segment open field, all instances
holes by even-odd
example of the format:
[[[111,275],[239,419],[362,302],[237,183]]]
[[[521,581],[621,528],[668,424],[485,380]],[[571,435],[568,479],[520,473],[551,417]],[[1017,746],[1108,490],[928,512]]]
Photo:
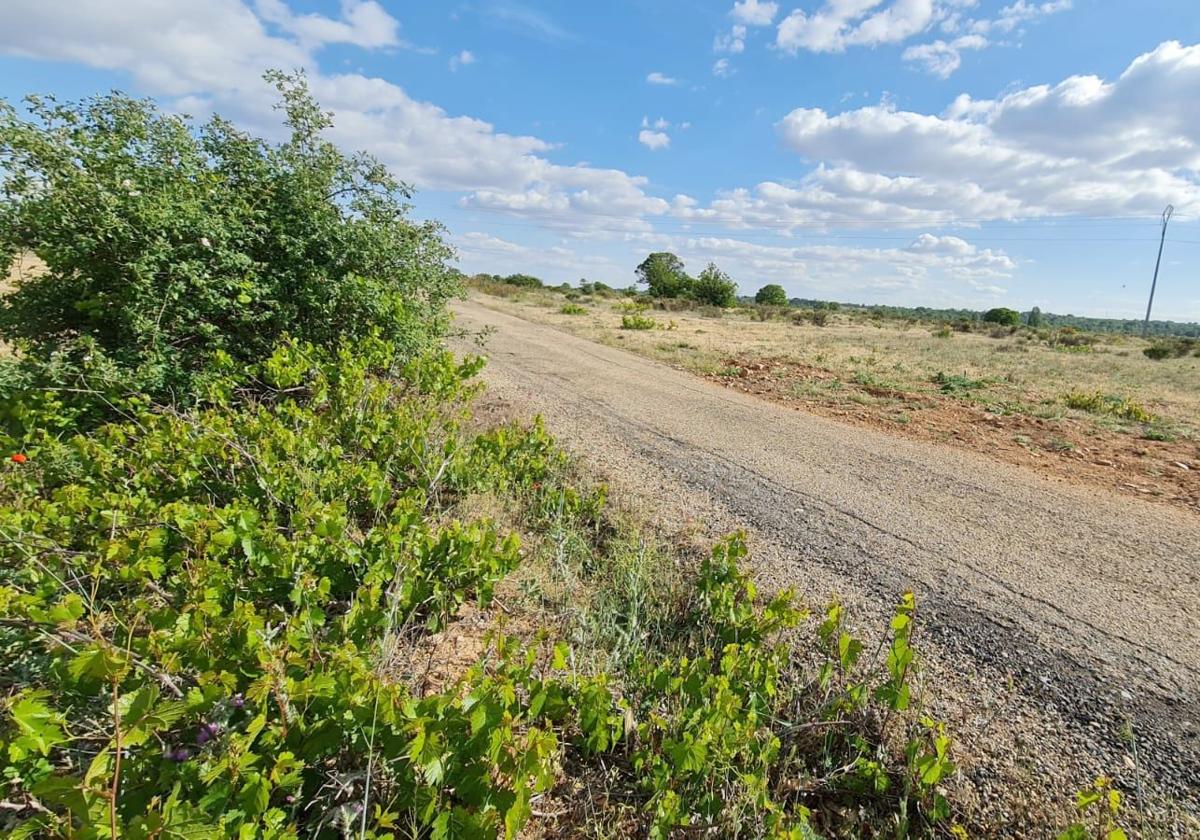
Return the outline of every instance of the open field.
[[[504,290],[505,296],[486,295],[487,304],[609,345],[622,347],[730,387],[825,416],[978,451],[1065,481],[1106,487],[1200,511],[1200,358],[1193,356],[1155,361],[1141,353],[1148,344],[1137,337],[1096,336],[1094,344],[1051,346],[1027,330],[988,333],[941,330],[935,325],[831,313],[824,327],[783,317],[762,321],[752,319],[755,310],[737,310],[712,317],[695,310],[645,312],[655,329],[622,329],[629,304],[620,299],[578,297],[571,302],[581,313],[564,314],[565,296],[557,290]],[[1080,340],[1069,333],[1049,340]]]

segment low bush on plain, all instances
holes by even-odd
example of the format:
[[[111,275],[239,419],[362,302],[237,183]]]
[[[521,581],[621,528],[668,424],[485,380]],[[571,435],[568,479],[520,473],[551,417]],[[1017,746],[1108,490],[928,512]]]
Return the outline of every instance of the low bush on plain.
[[[1102,415],[1108,415],[1135,422],[1146,423],[1153,422],[1156,418],[1144,405],[1130,398],[1113,395],[1107,395],[1099,391],[1072,391],[1062,395],[1063,402],[1069,408]]]
[[[587,314],[588,310],[586,306],[574,303],[567,303],[559,308],[560,314],[571,315],[582,315]]]
[[[628,330],[652,330],[660,326],[654,318],[636,313],[632,313],[623,315],[621,321],[621,329]]]

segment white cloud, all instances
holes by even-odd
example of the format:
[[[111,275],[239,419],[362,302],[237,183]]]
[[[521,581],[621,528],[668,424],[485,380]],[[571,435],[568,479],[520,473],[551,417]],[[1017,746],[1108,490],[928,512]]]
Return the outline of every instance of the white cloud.
[[[804,157],[823,162],[787,200],[799,204],[824,202],[843,208],[870,198],[880,212],[910,218],[951,216],[970,220],[1036,218],[1076,214],[1103,215],[1156,214],[1169,200],[1179,208],[1200,207],[1200,124],[1194,109],[1180,105],[1200,101],[1200,47],[1168,42],[1134,60],[1117,80],[1107,81],[1094,76],[1071,76],[1058,84],[1022,88],[993,101],[960,96],[942,116],[894,110],[885,104],[831,115],[819,109],[796,108],[779,125],[784,142]]]
[[[336,20],[317,14],[296,15],[282,0],[255,0],[255,9],[260,17],[293,36],[305,47],[315,47],[330,43],[345,43],[367,48],[377,48],[400,44],[398,33],[400,24],[376,0],[341,0],[341,18]]]
[[[988,46],[988,40],[979,34],[970,34],[956,38],[949,42],[939,39],[931,43],[909,46],[902,55],[903,60],[920,62],[926,71],[943,79],[947,78],[961,66],[961,53],[966,50],[979,50]]]
[[[452,57],[449,62],[449,68],[452,72],[456,71],[459,67],[473,64],[477,61],[474,55],[470,50],[464,50]]]
[[[678,80],[662,73],[656,71],[648,74],[646,78],[646,82],[653,85],[671,86],[678,85]]]
[[[728,34],[715,36],[713,46],[714,52],[727,52],[733,54],[741,54],[745,48],[746,26],[738,24],[733,26]]]
[[[713,75],[722,78],[726,78],[730,76],[735,72],[727,58],[721,58],[715,62],[712,69]]]
[[[934,0],[896,0],[890,5],[877,11],[871,11],[880,5],[880,0],[829,0],[817,12],[807,13],[798,8],[778,24],[776,46],[794,54],[802,49],[817,52],[840,52],[851,46],[872,46],[903,41],[926,30],[934,20]]]
[[[327,74],[314,70],[319,39],[354,37],[359,44],[379,44],[383,36],[368,36],[361,3],[342,4],[348,30],[317,26],[311,18],[285,15],[277,6],[266,5],[269,21],[243,0],[127,0],[117,5],[104,0],[77,0],[68,11],[41,0],[8,0],[0,33],[0,53],[40,60],[74,61],[91,67],[127,72],[140,91],[173,99],[175,105],[199,114],[215,109],[253,129],[267,134],[279,132],[279,117],[272,107],[276,95],[260,78],[265,69],[307,67],[314,96],[335,115],[331,137],[349,149],[367,149],[401,178],[423,188],[470,191],[467,201],[472,206],[533,212],[552,207],[566,222],[597,211],[628,213],[631,226],[644,225],[643,216],[666,212],[668,203],[645,193],[646,180],[619,170],[556,164],[541,156],[555,147],[540,138],[500,133],[490,123],[467,116],[451,116],[436,105],[413,99],[397,84],[359,74]]]
[[[1021,24],[1041,17],[1072,9],[1072,0],[1055,0],[1039,3],[1029,3],[1024,0],[1017,0],[1013,4],[1002,8],[996,19],[972,21],[969,26],[973,31],[984,34],[994,31],[1005,33],[1011,32]]]
[[[747,25],[758,26],[767,26],[773,21],[778,11],[778,4],[774,2],[759,2],[759,0],[738,0],[730,13],[735,19]]]
[[[638,135],[638,141],[652,151],[669,148],[670,143],[670,138],[665,132],[648,129],[642,129]]]
[[[892,0],[886,5],[880,0],[826,0],[823,6],[811,13],[797,8],[779,23],[776,32],[776,46],[793,54],[803,50],[814,52],[842,52],[851,47],[900,43],[922,34],[936,26],[946,33],[959,36],[909,47],[904,54],[905,60],[918,62],[930,73],[946,78],[960,66],[962,51],[983,49],[995,43],[988,36],[1007,35],[1024,23],[1071,8],[1071,0],[1049,0],[1039,3],[1020,0],[1002,8],[995,18],[970,18],[964,13],[976,5],[976,0]]]

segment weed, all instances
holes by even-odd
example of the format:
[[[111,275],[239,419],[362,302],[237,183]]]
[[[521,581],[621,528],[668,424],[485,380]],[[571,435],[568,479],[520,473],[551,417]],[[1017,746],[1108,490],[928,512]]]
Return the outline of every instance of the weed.
[[[931,378],[931,382],[939,387],[940,391],[944,393],[961,396],[988,386],[989,382],[985,379],[973,379],[964,375],[948,375],[940,371]]]
[[[588,310],[586,307],[575,303],[565,303],[559,310],[560,314],[569,315],[582,315],[587,314]]]
[[[1109,415],[1133,422],[1150,423],[1157,418],[1141,403],[1126,397],[1104,394],[1099,391],[1070,391],[1063,395],[1063,402],[1069,408],[1101,415]]]
[[[651,317],[639,314],[627,314],[622,316],[621,323],[621,329],[626,330],[653,330],[659,326],[657,321]]]

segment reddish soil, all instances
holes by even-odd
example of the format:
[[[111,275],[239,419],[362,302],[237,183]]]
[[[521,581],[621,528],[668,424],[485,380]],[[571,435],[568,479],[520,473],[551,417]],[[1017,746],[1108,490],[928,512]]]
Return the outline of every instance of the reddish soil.
[[[1030,468],[1056,480],[1102,486],[1200,512],[1200,444],[1193,440],[1153,441],[1099,427],[1092,423],[1071,418],[1047,419],[1021,414],[996,414],[979,405],[934,391],[909,392],[843,381],[841,389],[826,395],[797,394],[796,386],[808,382],[837,380],[832,372],[784,359],[760,358],[730,358],[723,363],[739,372],[735,376],[713,374],[705,377],[728,387],[844,422],[862,424],[919,439],[947,443]],[[855,392],[890,401],[882,404],[862,404],[852,400]]]

